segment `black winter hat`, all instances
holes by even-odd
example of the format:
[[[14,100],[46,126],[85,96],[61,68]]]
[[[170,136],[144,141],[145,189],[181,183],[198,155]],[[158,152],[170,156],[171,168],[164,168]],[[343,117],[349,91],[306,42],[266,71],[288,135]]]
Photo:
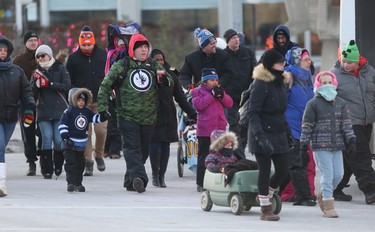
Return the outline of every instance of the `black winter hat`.
[[[29,31],[26,32],[23,37],[24,43],[25,45],[27,41],[32,37],[36,37],[38,40],[38,36],[36,32],[34,31],[29,30]]]
[[[261,62],[266,69],[270,71],[271,71],[274,64],[279,63],[283,63],[285,60],[284,56],[281,53],[274,49],[270,49],[263,53]]]
[[[133,51],[134,51],[139,47],[144,46],[142,45],[147,45],[149,48],[149,43],[146,41],[138,41],[134,44]]]
[[[231,29],[228,29],[224,34],[223,36],[226,40],[227,44],[231,38],[236,35],[238,35],[238,34],[235,30]]]

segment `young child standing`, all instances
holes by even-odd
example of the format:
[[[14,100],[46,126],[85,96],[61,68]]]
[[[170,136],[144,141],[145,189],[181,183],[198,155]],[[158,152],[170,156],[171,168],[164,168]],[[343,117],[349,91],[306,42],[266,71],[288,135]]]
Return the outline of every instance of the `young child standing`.
[[[222,171],[227,165],[235,163],[238,160],[234,154],[234,150],[238,147],[238,143],[236,135],[232,132],[226,132],[222,130],[215,130],[211,133],[210,140],[211,142],[210,147],[211,153],[206,157],[205,162],[206,169],[211,172],[218,173],[222,172]]]
[[[69,91],[69,100],[70,104],[69,108],[65,110],[61,117],[58,128],[62,139],[62,147],[65,160],[65,167],[67,184],[67,191],[70,192],[76,191],[81,192],[85,192],[85,188],[82,184],[84,168],[85,168],[85,158],[84,153],[88,137],[87,135],[89,123],[100,123],[108,120],[111,116],[107,111],[96,114],[87,107],[92,100],[92,93],[87,88],[74,88]]]
[[[196,176],[197,191],[199,192],[203,191],[203,183],[205,171],[205,160],[209,152],[210,140],[210,136],[213,130],[217,129],[220,130],[226,130],[227,122],[224,112],[224,108],[232,108],[233,102],[231,98],[218,83],[219,78],[214,68],[203,68],[201,80],[202,84],[201,87],[194,89],[192,93],[192,102],[195,109],[198,113],[197,122],[198,153],[197,178]]]
[[[314,89],[315,97],[308,102],[303,116],[302,131],[300,142],[301,150],[301,156],[307,155],[308,145],[311,145],[313,152],[316,164],[321,173],[320,183],[321,189],[317,196],[318,202],[324,217],[333,218],[337,218],[338,215],[334,208],[334,204],[333,191],[341,180],[343,175],[343,159],[342,150],[346,149],[349,154],[355,154],[356,146],[356,138],[353,131],[351,121],[348,115],[348,109],[344,100],[336,96],[337,94],[336,90],[338,83],[335,75],[332,72],[326,71],[318,74],[315,78]]]

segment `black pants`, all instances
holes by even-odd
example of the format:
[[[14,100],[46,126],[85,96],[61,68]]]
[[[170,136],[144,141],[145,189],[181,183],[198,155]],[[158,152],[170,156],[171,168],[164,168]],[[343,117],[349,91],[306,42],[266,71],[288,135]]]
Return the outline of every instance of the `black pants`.
[[[353,172],[356,178],[358,185],[359,189],[365,193],[375,191],[375,172],[372,166],[372,162],[370,149],[369,144],[371,136],[372,130],[372,125],[370,124],[365,126],[359,125],[353,125],[353,129],[356,136],[356,146],[357,151],[355,155],[348,155],[349,165]]]
[[[289,180],[291,180],[295,191],[296,197],[300,198],[304,197],[308,197],[311,196],[310,188],[308,178],[307,167],[308,163],[304,163],[302,159],[301,160],[300,149],[300,142],[296,140],[294,148],[288,153],[289,161],[289,176],[286,177],[282,184],[282,188],[286,186],[289,182]]]
[[[83,174],[85,167],[85,160],[84,151],[77,151],[69,149],[64,149],[63,152],[65,160],[65,164],[64,168],[66,173],[66,179],[68,184],[79,185],[83,184],[82,183],[83,178]]]
[[[197,169],[196,184],[199,186],[203,187],[203,183],[205,174],[206,167],[205,166],[205,160],[209,153],[210,139],[210,137],[197,137],[198,141],[198,158]]]
[[[21,132],[24,148],[24,152],[28,163],[30,162],[34,162],[38,160],[37,156],[36,135],[36,125],[35,120],[29,127],[25,127],[22,121],[23,120],[19,120],[20,124]],[[22,115],[20,115],[20,118],[22,118]]]
[[[108,120],[107,129],[107,135],[104,149],[106,153],[110,154],[108,155],[115,154],[120,154],[120,152],[122,148],[121,134],[119,130],[118,129],[117,122],[117,118],[113,103],[115,101],[110,101],[109,107],[108,111],[112,114],[112,118]]]
[[[349,182],[351,177],[353,173],[353,172],[350,167],[348,157],[348,155],[346,151],[343,151],[343,158],[344,170],[344,174],[342,179],[336,188],[335,191],[339,191],[338,192],[343,190]]]
[[[239,120],[239,112],[238,114],[239,107],[239,102],[237,102],[233,101],[233,106],[229,109],[225,109],[225,114],[229,125],[229,129],[230,131],[235,133],[238,139],[238,147],[234,152],[237,157],[246,158],[245,154],[245,150],[247,143],[247,132],[248,128],[246,127],[242,127],[242,126],[238,124]]]
[[[144,165],[147,159],[149,154],[152,135],[153,133],[154,125],[141,125],[131,121],[118,117],[118,121],[119,129],[121,133],[123,148],[124,157],[126,162],[126,171],[124,179],[124,187],[128,189],[133,189],[132,185],[133,179],[138,177],[142,179],[146,188],[148,179]]]
[[[287,175],[288,173],[288,157],[287,153],[275,153],[270,156],[262,153],[254,153],[258,164],[259,169],[258,184],[258,189],[259,195],[269,195],[269,187],[274,189],[278,188]],[[275,170],[274,174],[270,178],[271,172],[271,161],[273,162]]]

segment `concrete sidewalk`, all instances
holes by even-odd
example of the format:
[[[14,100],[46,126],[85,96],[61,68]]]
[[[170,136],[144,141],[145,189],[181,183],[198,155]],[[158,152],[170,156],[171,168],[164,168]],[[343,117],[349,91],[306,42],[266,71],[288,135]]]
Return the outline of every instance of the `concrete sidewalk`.
[[[93,177],[84,177],[83,183],[88,191],[84,193],[68,193],[66,189],[65,172],[58,179],[44,180],[40,173],[39,164],[37,170],[37,176],[31,177],[26,176],[27,165],[23,153],[6,153],[8,197],[0,198],[0,231],[148,231],[172,231],[181,232],[192,231],[196,232],[239,231],[363,231],[374,231],[373,222],[375,214],[375,205],[366,205],[363,194],[358,190],[357,185],[353,179],[345,192],[353,195],[353,202],[335,202],[340,218],[336,219],[323,218],[318,206],[313,207],[295,206],[290,203],[284,203],[280,214],[281,220],[277,222],[270,222],[260,221],[260,207],[253,207],[249,212],[245,212],[239,216],[233,215],[229,207],[214,206],[210,212],[204,212],[200,207],[200,193],[196,192],[195,175],[185,167],[184,177],[179,178],[177,174],[176,156],[177,144],[173,144],[166,179],[167,189],[153,187],[150,182],[145,193],[127,192],[122,186],[125,169],[125,163],[123,158],[118,160],[105,159],[106,165],[106,172],[100,172],[95,168]],[[13,144],[17,144],[21,140],[18,128],[13,137]],[[150,176],[151,170],[148,161],[147,170]]]

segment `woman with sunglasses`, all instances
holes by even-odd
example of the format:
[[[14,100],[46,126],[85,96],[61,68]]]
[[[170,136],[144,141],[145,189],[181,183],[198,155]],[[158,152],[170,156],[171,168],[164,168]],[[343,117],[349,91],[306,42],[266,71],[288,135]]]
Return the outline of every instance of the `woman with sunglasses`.
[[[37,60],[38,66],[33,75],[33,86],[34,98],[37,99],[37,106],[36,110],[37,114],[37,122],[41,132],[42,140],[41,155],[40,160],[41,172],[45,179],[51,179],[54,171],[56,176],[61,174],[64,161],[63,153],[61,149],[61,137],[58,129],[58,125],[61,115],[68,106],[67,100],[67,95],[70,88],[70,79],[68,71],[63,64],[54,59],[52,49],[46,45],[40,45],[36,51],[35,56]]]

